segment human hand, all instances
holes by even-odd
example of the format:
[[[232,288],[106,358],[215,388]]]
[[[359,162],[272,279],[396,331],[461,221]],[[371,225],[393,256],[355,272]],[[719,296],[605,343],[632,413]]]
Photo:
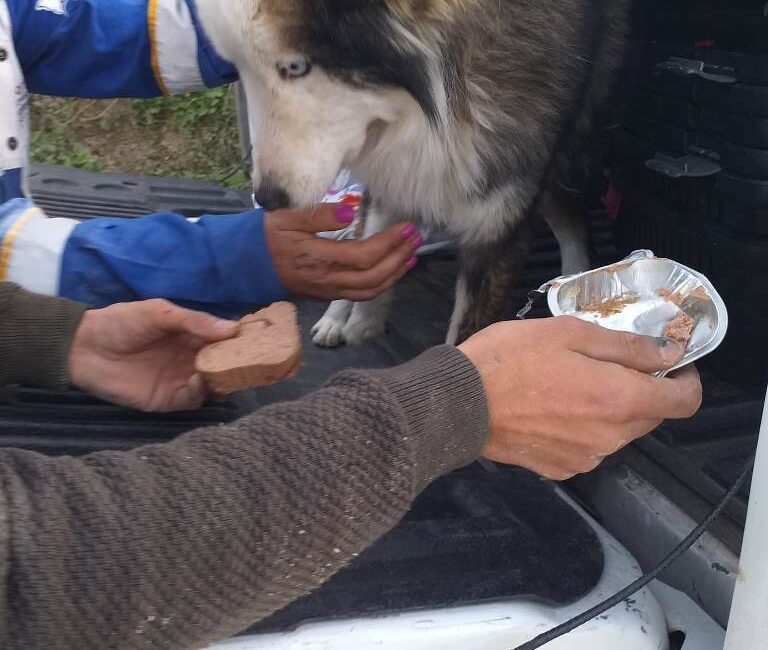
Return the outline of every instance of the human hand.
[[[138,302],[119,304],[86,312],[75,334],[69,353],[70,380],[73,385],[111,402],[146,411],[169,411],[194,409],[201,405],[207,395],[203,379],[195,372],[194,363],[198,350],[206,344],[234,336],[239,330],[238,323],[182,308],[164,300],[155,299]]]
[[[325,204],[302,210],[289,209],[273,211],[267,214],[264,222],[267,241],[276,271],[284,286],[293,294],[318,299],[347,299],[357,301],[369,301],[396,283],[415,263],[414,253],[423,241],[413,225],[400,223],[365,240],[335,241],[318,238],[315,233],[337,230],[350,224],[354,217],[354,207],[342,204]]]
[[[659,380],[648,374],[674,365],[683,355],[683,347],[672,341],[612,331],[568,316],[539,320],[498,323],[472,337],[459,347],[478,369],[484,385],[490,411],[490,434],[482,454],[489,459],[525,467],[547,478],[562,480],[593,469],[606,457],[654,429],[663,419],[691,417],[701,404],[701,386],[696,368],[689,366],[673,376]]]

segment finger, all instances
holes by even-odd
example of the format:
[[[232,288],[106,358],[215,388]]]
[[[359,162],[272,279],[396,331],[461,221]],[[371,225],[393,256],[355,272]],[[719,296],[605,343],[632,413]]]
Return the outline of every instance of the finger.
[[[689,364],[667,377],[659,381],[665,384],[665,388],[676,391],[680,398],[683,407],[679,414],[666,416],[669,418],[687,418],[691,417],[697,413],[701,406],[703,397],[701,379],[698,369],[694,364]]]
[[[285,230],[314,233],[339,230],[350,225],[354,219],[356,212],[355,206],[339,203],[337,204],[319,204],[306,208],[277,210],[269,213],[268,218],[273,220],[280,230]]]
[[[661,379],[615,366],[605,368],[606,385],[614,387],[611,393],[605,396],[605,402],[615,413],[617,421],[632,422],[651,420],[679,419],[691,417],[697,412],[701,404],[702,390],[700,379],[697,370],[691,365],[673,376]],[[647,432],[639,431],[640,436]],[[611,372],[616,373],[611,378]]]
[[[670,373],[666,376],[670,379],[674,379],[683,376],[690,375],[694,377],[700,381],[700,374],[697,367],[694,363],[691,363]]]
[[[614,422],[599,422],[594,425],[594,430],[592,434],[593,444],[593,452],[591,456],[600,459],[608,458],[636,440],[653,431],[663,422],[663,418],[638,418],[618,425]]]
[[[376,287],[370,289],[356,290],[345,290],[340,293],[340,297],[347,300],[363,302],[372,300],[390,288],[400,280],[412,267],[406,263],[396,275],[390,277],[384,282]]]
[[[410,244],[405,243],[373,267],[363,271],[332,271],[326,277],[327,284],[338,288],[340,292],[362,292],[390,286],[406,272],[416,264]]]
[[[155,325],[163,332],[185,334],[198,338],[204,343],[221,340],[234,336],[239,331],[239,323],[219,318],[203,312],[186,309],[165,301],[149,301],[155,303],[152,308],[152,319]]]
[[[167,403],[162,405],[161,409],[166,412],[192,410],[199,408],[203,404],[207,394],[207,390],[202,376],[198,374],[194,374],[189,379],[187,383],[179,388],[170,398]]]
[[[613,363],[645,373],[652,373],[672,366],[680,360],[684,353],[684,346],[670,339],[645,336],[632,333],[610,330],[575,318],[568,324],[571,349],[594,359]]]
[[[319,259],[325,262],[325,266],[339,270],[355,270],[362,271],[367,270],[375,266],[387,257],[400,249],[404,242],[409,242],[409,251],[414,252],[421,246],[423,239],[414,226],[407,224],[397,224],[365,240],[354,240],[336,241],[317,238],[304,243],[308,252],[315,259]]]

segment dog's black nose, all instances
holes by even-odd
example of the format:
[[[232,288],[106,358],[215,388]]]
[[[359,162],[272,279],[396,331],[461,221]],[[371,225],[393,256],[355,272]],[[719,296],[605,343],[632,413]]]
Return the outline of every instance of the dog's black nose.
[[[271,183],[263,183],[256,191],[254,195],[255,199],[261,207],[267,210],[274,210],[289,207],[291,202],[288,195],[284,189]]]

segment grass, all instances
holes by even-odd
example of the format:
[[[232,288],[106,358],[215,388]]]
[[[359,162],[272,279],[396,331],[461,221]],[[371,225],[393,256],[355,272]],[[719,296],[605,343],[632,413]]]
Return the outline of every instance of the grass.
[[[147,100],[85,100],[34,96],[31,103],[32,123],[31,158],[34,162],[63,165],[87,170],[184,177],[218,181],[228,176],[223,185],[244,190],[250,185],[242,169],[242,155],[239,145],[234,94],[230,88],[222,87],[199,93]]]

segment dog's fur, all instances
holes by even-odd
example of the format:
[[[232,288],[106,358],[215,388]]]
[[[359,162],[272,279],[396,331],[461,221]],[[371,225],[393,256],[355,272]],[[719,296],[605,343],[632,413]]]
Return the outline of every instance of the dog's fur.
[[[397,219],[414,220],[454,234],[461,247],[456,303],[447,339],[457,342],[499,317],[510,281],[525,259],[532,219],[546,217],[560,241],[565,273],[584,269],[587,264],[585,225],[578,218],[593,113],[606,96],[622,57],[628,0],[229,0],[197,0],[201,19],[216,48],[238,68],[249,103],[257,196],[270,207],[316,203],[342,168],[349,168],[366,186],[373,202],[366,228],[366,236]],[[315,329],[315,342],[328,345],[367,339],[383,331],[389,295],[367,304],[334,303]],[[307,75],[297,75],[307,62],[312,65]]]

